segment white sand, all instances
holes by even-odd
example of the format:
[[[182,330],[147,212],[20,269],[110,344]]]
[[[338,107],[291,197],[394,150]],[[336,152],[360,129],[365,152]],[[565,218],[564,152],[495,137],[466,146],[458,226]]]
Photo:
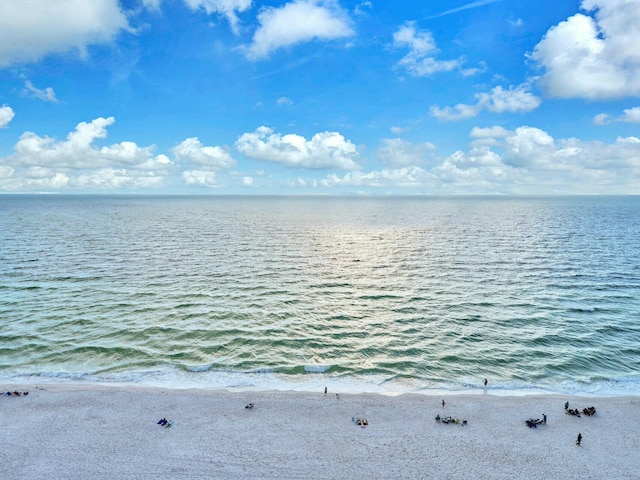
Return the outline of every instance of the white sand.
[[[557,396],[522,396],[462,395],[445,397],[446,407],[441,407],[441,397],[418,395],[386,396],[369,394],[345,395],[287,392],[242,392],[49,385],[39,388],[5,384],[0,390],[30,390],[27,397],[0,397],[0,463],[4,477],[35,479],[45,478],[120,479],[140,478],[287,479],[319,478],[326,479],[623,479],[640,478],[640,397],[584,398]],[[576,417],[563,413],[566,399],[572,407],[596,406],[597,415]],[[436,414],[468,419],[468,426],[435,423]],[[532,430],[523,423],[528,417],[540,417],[546,412],[548,423]],[[364,429],[351,422],[357,416],[366,417],[370,424]],[[175,421],[172,428],[163,428],[155,423],[162,417]],[[574,444],[579,431],[583,435],[582,447]],[[256,405],[252,410],[243,408],[251,401]]]

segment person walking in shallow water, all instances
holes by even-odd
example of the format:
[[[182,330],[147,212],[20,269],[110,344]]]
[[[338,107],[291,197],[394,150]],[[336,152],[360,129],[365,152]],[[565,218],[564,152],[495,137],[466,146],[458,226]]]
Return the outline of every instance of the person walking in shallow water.
[[[488,383],[488,381],[486,377],[484,380],[484,386],[486,387]]]
[[[581,433],[579,433],[576,441],[576,445],[579,446],[581,445],[582,436]]]

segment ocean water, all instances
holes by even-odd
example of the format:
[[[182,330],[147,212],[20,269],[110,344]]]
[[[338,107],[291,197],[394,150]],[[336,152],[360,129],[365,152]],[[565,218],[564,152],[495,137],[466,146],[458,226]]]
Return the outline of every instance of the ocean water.
[[[42,196],[0,196],[0,383],[95,382],[173,387],[319,390],[387,393],[417,392],[560,393],[608,395],[640,395],[640,197],[280,197]]]

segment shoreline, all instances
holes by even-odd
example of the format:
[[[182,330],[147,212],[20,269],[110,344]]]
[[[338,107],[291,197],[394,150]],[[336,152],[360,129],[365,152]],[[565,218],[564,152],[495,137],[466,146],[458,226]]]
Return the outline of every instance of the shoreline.
[[[285,391],[308,393],[322,391],[326,385],[335,391],[352,394],[369,393],[390,396],[413,394],[430,396],[435,395],[465,395],[522,396],[560,395],[602,398],[629,396],[640,396],[640,379],[613,379],[596,383],[581,384],[577,383],[523,384],[490,379],[487,387],[482,385],[482,379],[450,382],[446,384],[432,384],[396,382],[374,376],[352,377],[340,377],[312,374],[300,376],[284,376],[247,373],[218,373],[212,376],[193,377],[168,374],[146,378],[98,378],[90,376],[14,375],[0,378],[0,386],[12,384],[33,387],[37,385],[49,386],[58,385],[78,386],[82,385],[97,386],[110,386],[120,388],[158,388],[170,390],[180,390]]]
[[[307,392],[272,390],[198,389],[174,389],[133,385],[61,384],[24,385],[3,384],[0,390],[29,390],[27,397],[0,397],[3,426],[0,437],[4,446],[0,459],[8,472],[19,472],[27,478],[228,478],[232,479],[328,477],[337,479],[363,478],[634,478],[640,465],[637,455],[640,443],[635,427],[640,419],[640,398],[632,395],[592,397],[551,394],[514,396],[484,394],[442,395],[407,393],[393,396],[374,393]],[[576,408],[596,406],[596,416],[579,418],[564,413],[564,402]],[[468,420],[465,426],[435,422],[436,415]],[[547,424],[528,429],[524,420],[541,417],[547,415]],[[170,429],[156,424],[162,417],[174,422]],[[367,418],[366,427],[356,425],[355,418]],[[578,432],[583,436],[581,447],[574,445]]]

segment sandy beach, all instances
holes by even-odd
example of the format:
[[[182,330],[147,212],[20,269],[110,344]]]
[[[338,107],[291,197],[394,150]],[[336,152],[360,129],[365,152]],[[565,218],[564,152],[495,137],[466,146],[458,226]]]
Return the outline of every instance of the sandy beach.
[[[28,396],[1,396],[0,461],[4,474],[26,478],[150,478],[291,479],[314,478],[345,479],[363,478],[496,479],[526,478],[531,479],[623,479],[640,477],[640,397],[581,398],[551,395],[506,397],[487,394],[452,396],[348,394],[270,391],[180,390],[111,386],[44,385],[40,386],[2,385],[0,391],[29,391]],[[565,413],[564,404],[568,400],[571,408],[596,407],[597,415],[576,417]],[[467,425],[437,423],[436,415],[467,420]],[[524,420],[541,417],[547,415],[547,423],[529,429]],[[156,424],[162,417],[174,422],[170,428]],[[357,426],[356,418],[367,419],[367,426]],[[575,445],[578,433],[582,434],[582,446]]]

